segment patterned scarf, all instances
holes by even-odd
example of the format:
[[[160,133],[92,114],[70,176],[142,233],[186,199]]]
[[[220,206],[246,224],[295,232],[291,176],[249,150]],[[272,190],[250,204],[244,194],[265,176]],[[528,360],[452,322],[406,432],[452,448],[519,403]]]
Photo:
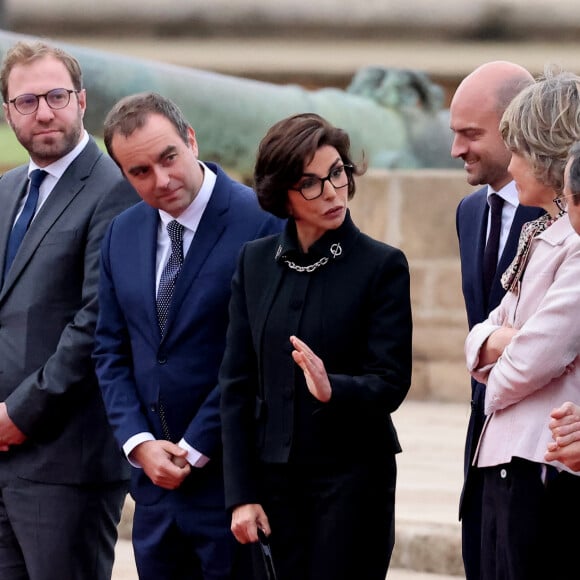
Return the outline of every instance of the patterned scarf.
[[[557,216],[552,216],[546,213],[535,220],[525,223],[522,228],[518,243],[517,252],[512,262],[503,274],[501,278],[502,287],[507,291],[518,293],[518,283],[522,278],[525,271],[531,250],[532,240],[561,217],[566,212],[560,212]]]

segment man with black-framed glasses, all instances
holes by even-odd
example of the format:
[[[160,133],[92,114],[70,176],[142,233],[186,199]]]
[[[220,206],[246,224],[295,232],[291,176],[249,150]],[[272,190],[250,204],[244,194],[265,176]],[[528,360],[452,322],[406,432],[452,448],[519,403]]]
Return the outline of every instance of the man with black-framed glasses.
[[[47,105],[54,110],[61,110],[69,105],[71,93],[79,94],[81,91],[73,89],[55,88],[42,94],[24,93],[8,101],[21,115],[29,115],[35,113],[39,107],[41,98],[45,100]]]
[[[28,163],[5,173],[0,180],[0,402],[0,579],[5,580],[109,580],[111,575],[118,524],[128,485],[128,470],[107,421],[91,358],[96,317],[99,253],[102,236],[111,219],[139,199],[110,158],[101,151],[82,125],[87,102],[79,62],[66,52],[43,43],[17,43],[7,52],[0,73],[4,115],[18,140],[31,156]]]

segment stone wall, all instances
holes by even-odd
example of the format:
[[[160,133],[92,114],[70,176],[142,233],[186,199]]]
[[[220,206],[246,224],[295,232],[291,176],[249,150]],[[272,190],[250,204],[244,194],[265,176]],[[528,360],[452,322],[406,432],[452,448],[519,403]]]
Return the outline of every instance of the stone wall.
[[[463,356],[463,345],[467,330],[467,325],[461,288],[459,258],[455,225],[455,210],[460,199],[471,191],[465,180],[463,170],[423,170],[369,170],[367,174],[357,180],[357,192],[350,204],[353,219],[360,229],[369,235],[398,247],[404,251],[409,262],[411,275],[411,291],[414,326],[414,360],[412,388],[409,396],[416,399],[461,402],[467,401],[469,380]]]
[[[472,190],[466,183],[464,171],[447,170],[394,171],[373,170],[359,180],[356,194],[351,203],[352,218],[364,232],[402,249],[406,255],[410,265],[412,302],[414,325],[414,356],[413,381],[410,396],[419,399],[465,402],[468,395],[469,376],[466,370],[463,354],[463,345],[467,330],[467,325],[460,279],[460,267],[455,224],[455,210],[460,199]]]
[[[528,39],[532,37],[553,39],[555,34],[575,39],[580,28],[580,4],[575,0],[560,0],[550,3],[545,0],[440,0],[435,4],[430,0],[367,0],[346,8],[343,0],[321,0],[314,2],[303,0],[278,0],[274,2],[259,0],[175,0],[168,2],[153,0],[101,0],[97,2],[90,0],[50,0],[4,0],[6,21],[13,30],[37,34],[71,31],[109,34],[131,31],[137,34],[173,34],[196,35],[232,34],[252,36],[303,35],[317,36],[332,31],[340,31],[342,37],[367,37],[371,34],[378,38],[420,35],[432,38],[474,38]]]

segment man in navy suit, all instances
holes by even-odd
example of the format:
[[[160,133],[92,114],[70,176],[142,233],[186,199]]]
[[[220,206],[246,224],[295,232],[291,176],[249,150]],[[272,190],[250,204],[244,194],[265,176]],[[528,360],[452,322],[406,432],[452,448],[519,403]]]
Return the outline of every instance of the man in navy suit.
[[[239,251],[246,241],[280,231],[283,222],[260,210],[253,190],[230,179],[217,165],[199,161],[195,133],[174,103],[155,93],[144,93],[124,98],[112,108],[105,122],[105,147],[144,201],[114,219],[103,242],[99,295],[101,311],[97,324],[94,358],[108,416],[118,442],[133,467],[131,491],[136,503],[133,530],[133,543],[140,580],[192,579],[219,580],[230,578],[234,544],[224,503],[217,375],[225,346],[230,284]]]
[[[453,97],[450,108],[450,122],[454,137],[451,150],[452,157],[463,159],[468,183],[473,186],[485,186],[462,199],[457,209],[456,221],[461,263],[462,286],[466,307],[469,328],[486,319],[490,311],[498,305],[505,292],[501,285],[501,276],[514,258],[522,225],[540,215],[542,210],[519,205],[517,191],[508,170],[511,154],[506,148],[499,130],[499,122],[510,101],[527,85],[533,82],[533,78],[527,70],[516,64],[504,61],[494,61],[482,65],[469,74],[459,85]],[[472,464],[477,445],[485,420],[484,411],[485,385],[472,380],[471,412],[467,431],[464,462],[464,484],[461,496],[459,516],[462,521],[462,551],[467,580],[480,580],[480,570],[482,480],[478,470]],[[490,230],[490,196],[495,193],[503,200],[497,266],[489,288],[485,288],[483,270],[484,253]]]

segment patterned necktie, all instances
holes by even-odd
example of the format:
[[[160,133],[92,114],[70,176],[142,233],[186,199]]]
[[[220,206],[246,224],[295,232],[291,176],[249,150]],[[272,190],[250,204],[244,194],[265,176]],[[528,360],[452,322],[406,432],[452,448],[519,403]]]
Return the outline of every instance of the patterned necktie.
[[[47,173],[45,170],[36,169],[30,173],[30,186],[28,195],[26,201],[22,210],[12,229],[7,247],[4,269],[4,280],[7,274],[34,215],[39,197],[39,188]]]
[[[167,263],[165,266],[161,275],[157,296],[157,314],[159,327],[162,335],[164,335],[168,314],[173,295],[175,284],[183,263],[183,235],[184,227],[176,221],[172,219],[167,225],[167,230],[171,243],[171,254]]]
[[[483,271],[484,293],[486,300],[489,296],[493,280],[496,272],[499,254],[499,245],[501,229],[502,211],[504,200],[498,195],[494,193],[489,196],[490,210],[490,228],[488,237],[484,252],[483,261]]]

